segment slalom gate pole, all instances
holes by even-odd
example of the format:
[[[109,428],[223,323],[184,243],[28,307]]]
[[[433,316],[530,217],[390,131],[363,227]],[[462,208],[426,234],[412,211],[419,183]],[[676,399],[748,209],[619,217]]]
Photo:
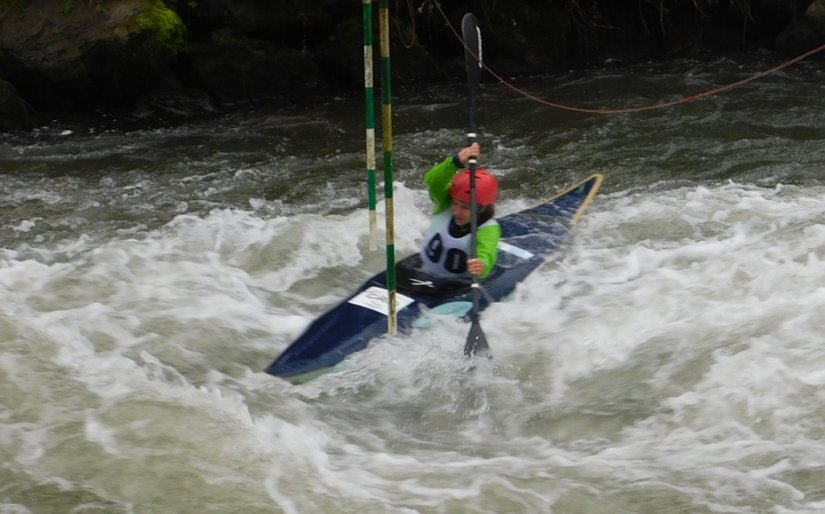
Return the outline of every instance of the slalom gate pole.
[[[376,188],[375,139],[375,117],[373,69],[373,45],[372,0],[363,0],[363,43],[364,65],[365,110],[366,144],[366,166],[368,194],[369,224],[369,250],[373,251],[377,249],[377,222],[376,205],[377,201]]]
[[[382,109],[382,137],[384,153],[384,168],[386,219],[386,279],[388,295],[388,335],[396,335],[397,329],[396,283],[394,237],[393,169],[392,118],[390,69],[389,20],[387,0],[380,0],[379,7],[380,46],[382,66],[381,75]]]

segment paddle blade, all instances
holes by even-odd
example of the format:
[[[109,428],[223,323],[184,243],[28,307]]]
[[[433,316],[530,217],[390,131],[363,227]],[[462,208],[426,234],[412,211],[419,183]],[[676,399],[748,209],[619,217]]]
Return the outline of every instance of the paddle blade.
[[[475,134],[477,125],[476,118],[476,97],[482,69],[482,59],[481,34],[476,17],[471,13],[466,13],[462,20],[462,35],[465,47],[464,51],[468,90],[468,114],[469,118],[468,129],[469,144],[475,141]]]
[[[478,85],[483,65],[483,61],[481,41],[481,34],[476,17],[471,13],[466,13],[462,20],[462,36],[465,47],[465,64],[468,80],[468,84],[472,90]]]
[[[464,354],[469,357],[477,355],[482,355],[491,357],[489,346],[485,335],[478,320],[472,321],[472,324],[464,348]]]

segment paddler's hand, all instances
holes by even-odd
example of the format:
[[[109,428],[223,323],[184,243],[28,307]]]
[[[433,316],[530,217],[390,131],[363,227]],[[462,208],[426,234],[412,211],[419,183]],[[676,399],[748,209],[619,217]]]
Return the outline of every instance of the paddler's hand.
[[[467,167],[470,159],[475,157],[477,160],[480,153],[480,147],[478,142],[474,142],[473,144],[460,150],[457,154],[458,158],[460,162],[463,167]]]
[[[478,277],[483,273],[484,269],[484,262],[478,259],[470,259],[467,263],[468,269],[472,274]]]

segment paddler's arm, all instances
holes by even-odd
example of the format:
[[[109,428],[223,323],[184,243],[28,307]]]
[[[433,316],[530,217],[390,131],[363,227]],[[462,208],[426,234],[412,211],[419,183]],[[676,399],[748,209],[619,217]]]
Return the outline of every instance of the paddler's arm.
[[[476,234],[477,238],[477,258],[484,263],[484,269],[479,278],[484,278],[491,272],[495,265],[498,253],[497,248],[501,233],[500,226],[496,223],[492,223],[478,229]]]
[[[449,191],[452,184],[452,179],[459,170],[465,168],[468,164],[469,159],[473,156],[477,158],[480,152],[480,145],[476,142],[469,146],[462,149],[454,155],[437,164],[425,173],[424,178],[424,182],[428,189],[429,194],[434,204],[433,212],[438,213],[442,212],[450,207],[451,201]]]

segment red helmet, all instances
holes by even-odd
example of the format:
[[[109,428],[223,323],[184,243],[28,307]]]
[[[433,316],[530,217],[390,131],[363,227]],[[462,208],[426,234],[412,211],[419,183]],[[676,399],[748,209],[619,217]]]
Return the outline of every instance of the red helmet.
[[[476,169],[475,174],[476,199],[479,206],[485,206],[492,205],[496,201],[498,190],[498,183],[495,177],[483,169]],[[471,202],[470,181],[470,173],[468,169],[455,176],[449,193],[451,197],[457,200],[468,204]]]

